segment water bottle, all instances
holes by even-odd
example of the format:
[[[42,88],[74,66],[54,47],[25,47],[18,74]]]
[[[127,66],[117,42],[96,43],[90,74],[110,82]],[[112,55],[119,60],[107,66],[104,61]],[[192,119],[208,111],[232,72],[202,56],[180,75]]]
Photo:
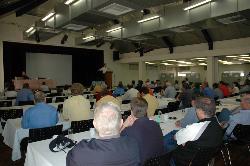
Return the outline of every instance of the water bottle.
[[[160,111],[158,111],[157,119],[157,123],[161,124],[159,123],[161,123],[161,118],[162,112]]]

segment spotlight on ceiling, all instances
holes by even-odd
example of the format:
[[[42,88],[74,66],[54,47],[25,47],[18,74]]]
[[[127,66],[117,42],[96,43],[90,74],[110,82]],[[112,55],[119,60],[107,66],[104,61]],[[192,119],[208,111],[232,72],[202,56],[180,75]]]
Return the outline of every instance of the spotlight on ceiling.
[[[151,14],[149,13],[151,13],[149,9],[144,9],[140,11],[144,14],[143,15]]]

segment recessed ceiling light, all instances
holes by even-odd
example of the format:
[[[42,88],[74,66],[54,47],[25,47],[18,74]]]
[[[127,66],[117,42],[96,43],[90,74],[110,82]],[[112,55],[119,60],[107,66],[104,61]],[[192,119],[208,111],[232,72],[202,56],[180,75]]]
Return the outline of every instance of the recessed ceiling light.
[[[33,26],[31,27],[24,32],[28,33],[30,32],[35,28]]]
[[[92,36],[88,36],[81,39],[86,40],[90,39],[95,38],[95,37],[91,35]]]
[[[176,60],[166,60],[172,62],[176,62]]]
[[[119,27],[113,28],[109,30],[106,31],[107,33],[119,30],[123,29],[122,28],[120,25]]]
[[[225,57],[232,58],[236,58],[238,56],[227,56]]]
[[[195,59],[202,60],[206,60],[208,58],[193,58]]]
[[[207,3],[211,2],[213,0],[204,0],[204,1],[197,3],[193,5],[189,6],[183,9],[186,10],[184,11],[188,10],[198,7]]]
[[[158,15],[150,17],[137,21],[138,23],[142,23],[148,21],[159,18],[161,16]]]
[[[205,63],[200,63],[197,65],[206,66],[208,65]]]
[[[56,14],[54,13],[56,12],[52,12],[50,13],[44,17],[43,16],[42,21],[46,21],[47,20]]]
[[[245,54],[247,55],[239,55],[242,57],[248,57],[250,55]]]
[[[164,63],[160,63],[167,66],[173,65],[174,64]]]
[[[147,64],[149,64],[152,65],[156,63],[149,62],[144,62]]]
[[[201,62],[204,61],[206,60],[204,60],[197,60]]]

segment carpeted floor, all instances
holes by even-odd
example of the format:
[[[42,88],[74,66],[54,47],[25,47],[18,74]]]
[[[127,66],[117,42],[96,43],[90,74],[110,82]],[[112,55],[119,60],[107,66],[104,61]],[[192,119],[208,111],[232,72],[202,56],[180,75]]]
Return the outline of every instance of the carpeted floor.
[[[231,145],[230,148],[232,159],[232,165],[235,166],[250,166],[250,152],[248,151],[246,146],[242,147],[242,146]],[[12,149],[7,146],[3,143],[3,138],[4,137],[0,136],[0,166],[23,166],[24,164],[24,160],[26,159],[21,159],[17,161],[13,162],[11,159],[11,151]],[[221,153],[218,153],[215,160],[215,166],[225,166]]]

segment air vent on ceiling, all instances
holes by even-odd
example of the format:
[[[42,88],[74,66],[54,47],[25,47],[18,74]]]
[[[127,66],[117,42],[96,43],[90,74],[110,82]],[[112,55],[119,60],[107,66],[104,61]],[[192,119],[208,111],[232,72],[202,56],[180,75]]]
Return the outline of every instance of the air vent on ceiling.
[[[104,7],[104,8],[99,9],[99,11],[110,14],[118,16],[129,12],[133,10],[133,9],[122,5],[115,3],[113,3],[109,5]]]
[[[244,17],[240,15],[237,15],[233,16],[222,18],[215,20],[223,24],[229,24],[236,23],[248,20],[244,18]]]
[[[62,28],[75,31],[79,31],[84,29],[88,27],[86,26],[75,24],[68,24]]]
[[[169,30],[177,33],[188,32],[193,31],[195,30],[187,26],[180,26],[182,27],[177,27]]]

